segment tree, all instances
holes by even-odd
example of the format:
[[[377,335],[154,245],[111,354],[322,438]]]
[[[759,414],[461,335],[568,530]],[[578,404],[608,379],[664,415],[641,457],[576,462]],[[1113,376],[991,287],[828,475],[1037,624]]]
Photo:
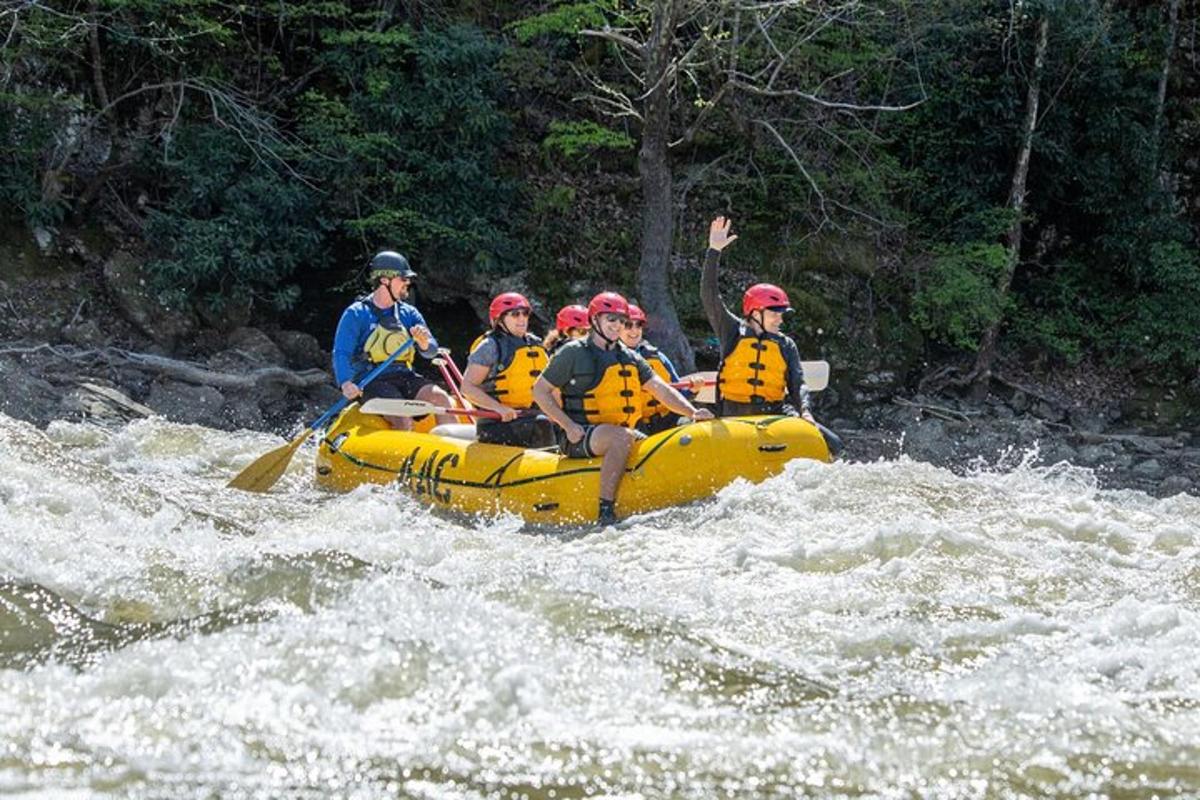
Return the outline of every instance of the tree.
[[[1020,259],[1029,167],[1038,119],[1041,87],[1049,38],[1049,16],[1044,13],[1038,19],[1032,67],[1026,91],[1024,119],[1019,133],[1020,138],[1006,206],[1013,216],[1005,237],[1006,259],[999,281],[998,289],[1001,300],[1008,294],[1017,265]],[[969,379],[986,390],[996,355],[996,346],[1002,319],[997,317],[986,329]]]
[[[905,5],[799,0],[759,3],[736,0],[652,0],[644,3],[592,3],[578,21],[603,18],[604,26],[580,27],[578,33],[610,44],[613,58],[588,72],[592,106],[610,117],[632,120],[640,131],[638,165],[642,194],[642,235],[637,280],[639,296],[651,318],[648,334],[687,370],[695,367],[692,349],[682,331],[669,290],[669,266],[674,243],[676,197],[673,154],[696,148],[699,139],[713,136],[723,115],[727,126],[779,150],[811,187],[813,227],[822,230],[840,212],[872,218],[829,194],[821,184],[827,179],[805,163],[805,139],[835,117],[914,108],[924,96],[919,85],[891,90],[914,99],[892,105],[862,101],[861,53],[846,55],[846,42],[885,23],[892,13],[903,13]],[[869,59],[880,54],[873,48],[863,48]]]

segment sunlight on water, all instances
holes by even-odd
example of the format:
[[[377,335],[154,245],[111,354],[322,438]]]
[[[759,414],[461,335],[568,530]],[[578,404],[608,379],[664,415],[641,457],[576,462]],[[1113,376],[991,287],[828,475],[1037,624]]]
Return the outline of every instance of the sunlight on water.
[[[389,488],[365,488],[341,497],[311,487],[312,446],[299,452],[275,491],[263,496],[228,491],[223,483],[281,439],[144,420],[114,431],[57,422],[44,433],[0,415],[0,793],[52,797],[792,797],[1189,797],[1200,788],[1200,498],[1100,491],[1091,471],[1066,465],[1038,469],[1025,462],[963,476],[912,461],[825,465],[798,461],[764,485],[734,484],[705,504],[648,514],[605,530],[534,535],[511,517],[465,524],[428,515],[417,502]]]

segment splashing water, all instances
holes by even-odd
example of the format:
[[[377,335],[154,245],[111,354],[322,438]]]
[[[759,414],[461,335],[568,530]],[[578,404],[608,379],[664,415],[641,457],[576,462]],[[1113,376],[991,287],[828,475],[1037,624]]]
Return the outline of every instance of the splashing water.
[[[765,485],[734,484],[705,504],[659,512],[585,535],[532,535],[511,517],[463,524],[430,515],[416,501],[390,488],[366,488],[341,497],[319,493],[311,485],[312,451],[302,451],[271,495],[250,495],[223,488],[229,477],[278,440],[147,420],[113,431],[56,422],[44,433],[0,415],[0,792],[53,797],[695,797],[1183,797],[1200,795],[1200,499],[1100,491],[1090,471],[1065,465],[955,474],[912,461],[824,465],[798,461]]]

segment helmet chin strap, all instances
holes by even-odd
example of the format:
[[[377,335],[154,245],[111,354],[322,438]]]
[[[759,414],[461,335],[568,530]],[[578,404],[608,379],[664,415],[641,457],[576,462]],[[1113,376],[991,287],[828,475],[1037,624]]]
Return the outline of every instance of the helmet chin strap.
[[[599,324],[597,315],[596,321],[591,322],[591,329],[602,339],[606,342],[605,350],[613,349],[619,339],[610,338],[604,334]]]
[[[398,304],[402,302],[402,298],[398,297],[393,291],[391,287],[391,282],[392,278],[389,277],[385,285],[386,285],[388,292],[392,299],[394,304]]]
[[[762,309],[754,309],[748,318],[752,323],[756,323],[759,330],[759,336],[767,332],[765,326],[765,317]],[[758,316],[757,321],[754,316],[756,313]]]

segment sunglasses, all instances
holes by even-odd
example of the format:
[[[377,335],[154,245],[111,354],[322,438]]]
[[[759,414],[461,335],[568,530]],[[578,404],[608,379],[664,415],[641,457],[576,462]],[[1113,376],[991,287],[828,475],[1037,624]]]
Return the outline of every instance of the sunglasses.
[[[622,323],[626,329],[642,329],[645,327],[645,323],[638,321],[626,320]]]
[[[526,309],[520,308],[518,309],[514,309],[506,312],[506,315],[517,316],[526,318],[530,316],[530,311]]]
[[[612,313],[599,314],[599,318],[602,322],[611,323],[620,323],[624,325],[628,323],[628,318],[624,315]]]

